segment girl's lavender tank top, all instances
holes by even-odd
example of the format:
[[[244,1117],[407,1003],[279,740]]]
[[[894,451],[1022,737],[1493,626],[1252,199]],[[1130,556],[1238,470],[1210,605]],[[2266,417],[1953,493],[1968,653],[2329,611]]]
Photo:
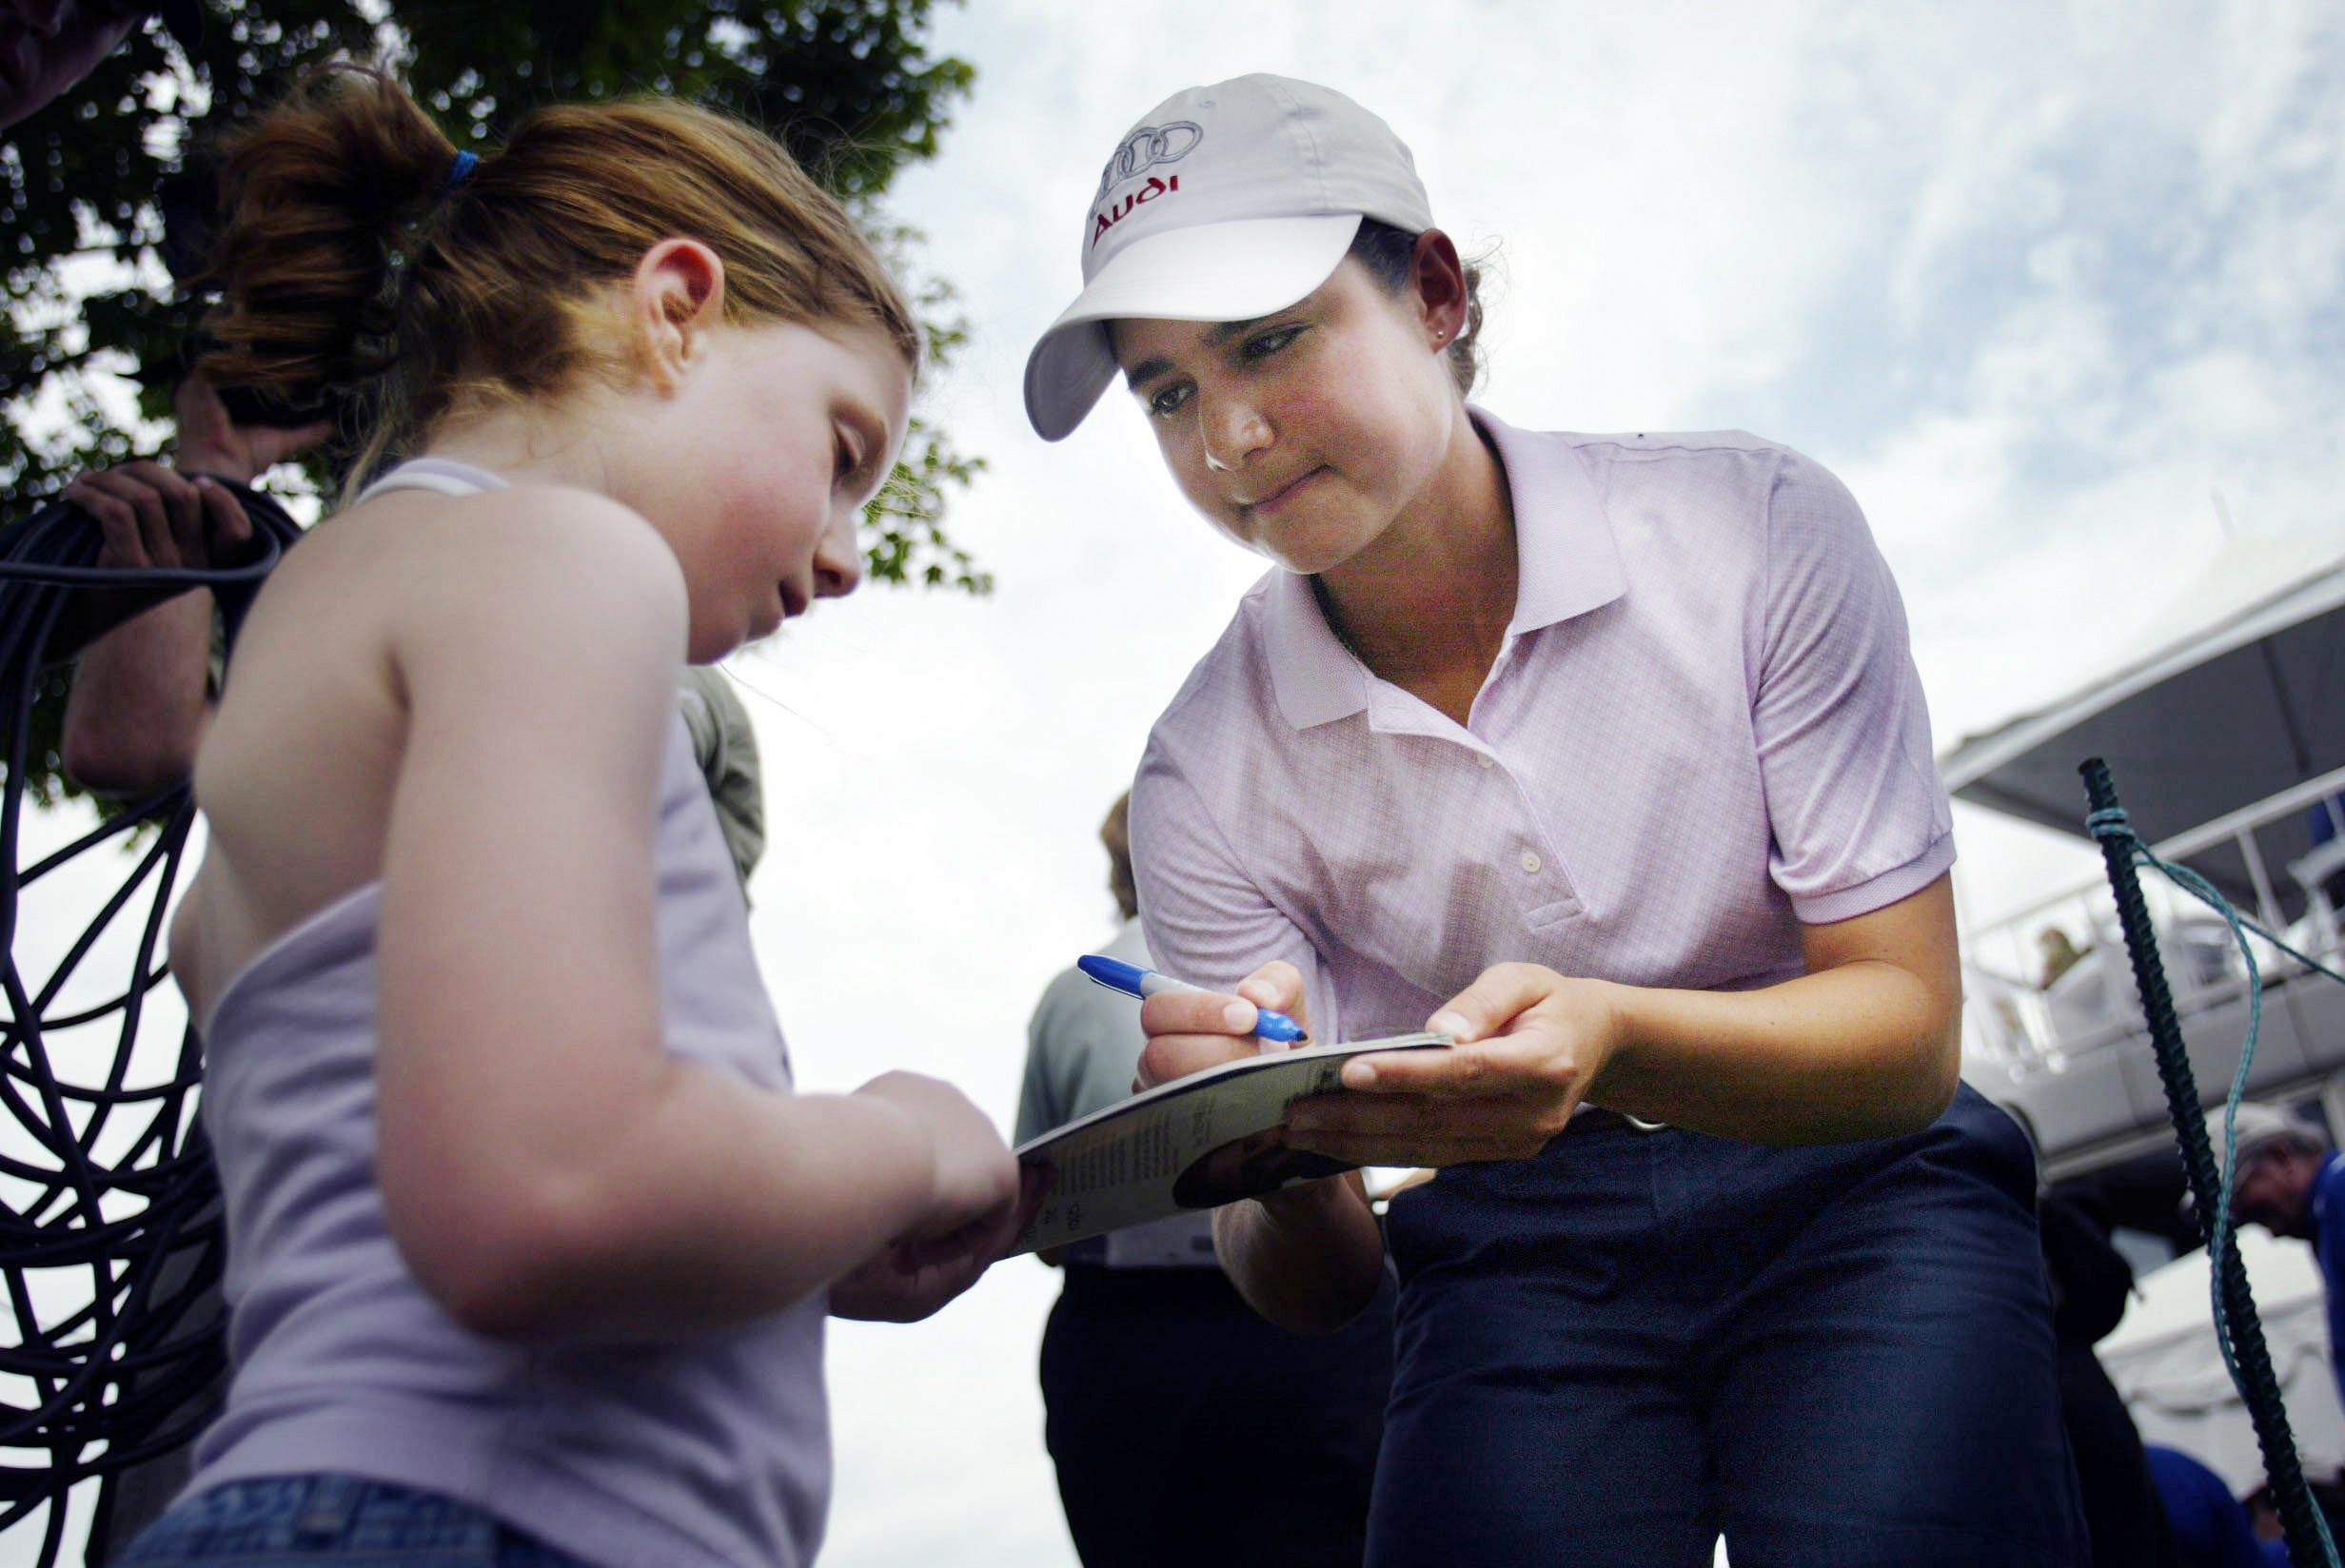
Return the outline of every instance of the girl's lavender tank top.
[[[270,1475],[345,1473],[459,1497],[580,1559],[612,1568],[793,1568],[811,1561],[821,1535],[829,1485],[829,1439],[821,1363],[825,1303],[819,1296],[741,1328],[652,1343],[549,1351],[491,1341],[463,1329],[416,1284],[390,1238],[373,1173],[378,882],[353,892],[283,936],[227,985],[203,1031],[207,1062],[202,1113],[217,1156],[227,1206],[232,1388],[224,1413],[199,1441],[190,1494],[226,1481]],[[680,715],[669,733],[657,827],[658,927],[667,1049],[766,1090],[788,1091],[788,1056],[754,957],[736,874]],[[423,488],[458,496],[502,485],[494,474],[441,460],[417,460],[367,489]]]

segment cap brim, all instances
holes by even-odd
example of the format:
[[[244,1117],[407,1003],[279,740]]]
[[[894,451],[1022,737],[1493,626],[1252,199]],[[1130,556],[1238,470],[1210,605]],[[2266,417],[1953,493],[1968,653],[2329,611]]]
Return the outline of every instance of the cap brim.
[[[1104,323],[1133,318],[1214,322],[1244,321],[1290,306],[1327,282],[1348,251],[1362,219],[1357,213],[1236,221],[1179,227],[1135,241],[1111,260],[1043,335],[1030,355],[1024,380],[1026,407],[1033,426],[1046,441],[1060,441],[1079,424],[1117,372]]]

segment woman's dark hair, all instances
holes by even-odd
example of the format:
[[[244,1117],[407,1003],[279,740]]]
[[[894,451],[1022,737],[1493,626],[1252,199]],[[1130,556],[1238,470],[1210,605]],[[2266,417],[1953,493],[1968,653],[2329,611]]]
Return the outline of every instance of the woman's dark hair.
[[[1388,293],[1397,295],[1409,285],[1413,273],[1414,251],[1419,235],[1378,220],[1363,217],[1349,252]],[[1446,349],[1452,374],[1461,394],[1469,393],[1479,375],[1482,361],[1476,343],[1485,315],[1478,292],[1484,270],[1480,262],[1462,261],[1468,302],[1466,323]]]

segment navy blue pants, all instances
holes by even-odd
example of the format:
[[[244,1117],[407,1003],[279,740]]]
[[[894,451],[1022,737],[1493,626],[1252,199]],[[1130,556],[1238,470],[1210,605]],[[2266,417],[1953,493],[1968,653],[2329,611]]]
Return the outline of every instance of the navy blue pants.
[[[1394,1386],[1371,1507],[1370,1568],[1702,1567],[1723,1530],[1733,1568],[2074,1568],[2088,1559],[2059,1406],[2051,1320],[2036,1230],[2033,1153],[2010,1118],[1966,1088],[1936,1126],[1909,1137],[1818,1147],[1764,1147],[1587,1114],[1531,1161],[1453,1167],[1392,1202],[1388,1231],[1402,1281]]]

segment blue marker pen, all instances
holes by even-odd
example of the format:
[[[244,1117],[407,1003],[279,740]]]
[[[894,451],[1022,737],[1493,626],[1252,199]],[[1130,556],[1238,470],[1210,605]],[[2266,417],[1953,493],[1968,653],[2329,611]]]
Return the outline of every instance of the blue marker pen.
[[[1094,982],[1132,996],[1143,998],[1164,992],[1204,992],[1206,989],[1116,959],[1094,954],[1079,957],[1077,967]],[[1262,1040],[1290,1045],[1306,1038],[1306,1032],[1293,1019],[1273,1010],[1257,1009],[1257,1020],[1252,1033]]]

